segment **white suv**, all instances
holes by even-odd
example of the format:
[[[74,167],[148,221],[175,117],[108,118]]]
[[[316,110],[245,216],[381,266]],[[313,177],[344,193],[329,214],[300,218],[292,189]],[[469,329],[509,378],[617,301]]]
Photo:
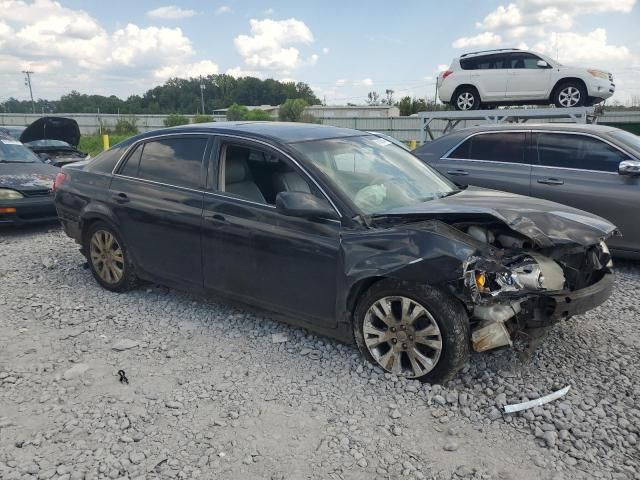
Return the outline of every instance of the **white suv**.
[[[450,103],[458,110],[475,110],[483,106],[537,104],[554,104],[558,107],[569,107],[590,106],[606,99],[613,95],[615,89],[612,74],[599,70],[565,66],[543,55],[517,49],[499,49],[465,54],[454,59],[449,69],[441,73],[437,80],[440,100],[444,103]]]

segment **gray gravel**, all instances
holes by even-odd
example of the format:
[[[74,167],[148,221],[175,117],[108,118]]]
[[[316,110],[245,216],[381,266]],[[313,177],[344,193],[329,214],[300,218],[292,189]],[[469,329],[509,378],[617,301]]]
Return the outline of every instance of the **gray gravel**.
[[[55,228],[0,231],[0,479],[195,478],[248,479],[349,479],[430,478],[521,479],[640,478],[639,343],[640,265],[621,262],[615,296],[601,308],[555,327],[533,354],[511,350],[474,355],[462,374],[444,388],[396,378],[368,365],[354,348],[218,303],[156,285],[119,295],[102,290],[92,279],[75,244]],[[516,414],[502,414],[502,405],[539,397],[570,384],[570,393],[554,403]],[[121,383],[117,371],[123,369],[129,383]]]

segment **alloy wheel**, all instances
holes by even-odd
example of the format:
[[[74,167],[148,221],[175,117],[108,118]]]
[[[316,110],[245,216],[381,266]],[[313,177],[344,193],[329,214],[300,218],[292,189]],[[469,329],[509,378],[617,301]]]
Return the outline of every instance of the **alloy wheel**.
[[[382,297],[373,303],[366,313],[363,326],[364,343],[375,361],[384,369],[393,374],[410,378],[415,378],[423,376],[432,370],[437,364],[443,349],[443,343],[440,328],[431,314],[423,305],[409,298],[401,296]]]
[[[560,91],[558,96],[558,100],[560,104],[564,107],[573,107],[579,103],[581,94],[579,89],[572,86],[568,86]]]
[[[474,107],[475,100],[474,95],[469,92],[463,92],[458,96],[457,101],[457,105],[460,110],[470,110]]]
[[[113,234],[105,230],[97,230],[92,234],[90,245],[90,258],[95,271],[104,282],[114,285],[122,280],[124,273],[124,256],[122,248]]]

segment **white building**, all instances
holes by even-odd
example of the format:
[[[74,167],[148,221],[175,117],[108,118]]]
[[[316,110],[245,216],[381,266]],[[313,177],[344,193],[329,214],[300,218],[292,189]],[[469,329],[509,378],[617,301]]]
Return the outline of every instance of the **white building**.
[[[382,105],[378,106],[331,106],[315,105],[306,108],[305,113],[309,114],[319,119],[328,118],[383,118],[396,117],[400,115],[399,107],[393,106]]]

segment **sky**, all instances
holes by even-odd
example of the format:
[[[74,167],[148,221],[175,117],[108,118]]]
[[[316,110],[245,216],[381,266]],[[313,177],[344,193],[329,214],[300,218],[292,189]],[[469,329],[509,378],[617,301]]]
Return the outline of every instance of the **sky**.
[[[612,72],[618,89],[613,99],[623,103],[640,94],[640,6],[637,0],[449,0],[445,2],[420,0],[320,0],[289,1],[226,0],[222,1],[168,0],[164,2],[140,0],[0,0],[0,102],[9,97],[30,98],[21,70],[31,70],[34,98],[55,99],[71,90],[122,97],[142,93],[172,77],[184,77],[222,73],[307,82],[326,104],[364,103],[368,92],[393,89],[395,99],[407,95],[434,98],[436,74],[447,67],[453,58],[465,52],[502,47],[520,47],[547,54],[565,64],[603,69]]]

